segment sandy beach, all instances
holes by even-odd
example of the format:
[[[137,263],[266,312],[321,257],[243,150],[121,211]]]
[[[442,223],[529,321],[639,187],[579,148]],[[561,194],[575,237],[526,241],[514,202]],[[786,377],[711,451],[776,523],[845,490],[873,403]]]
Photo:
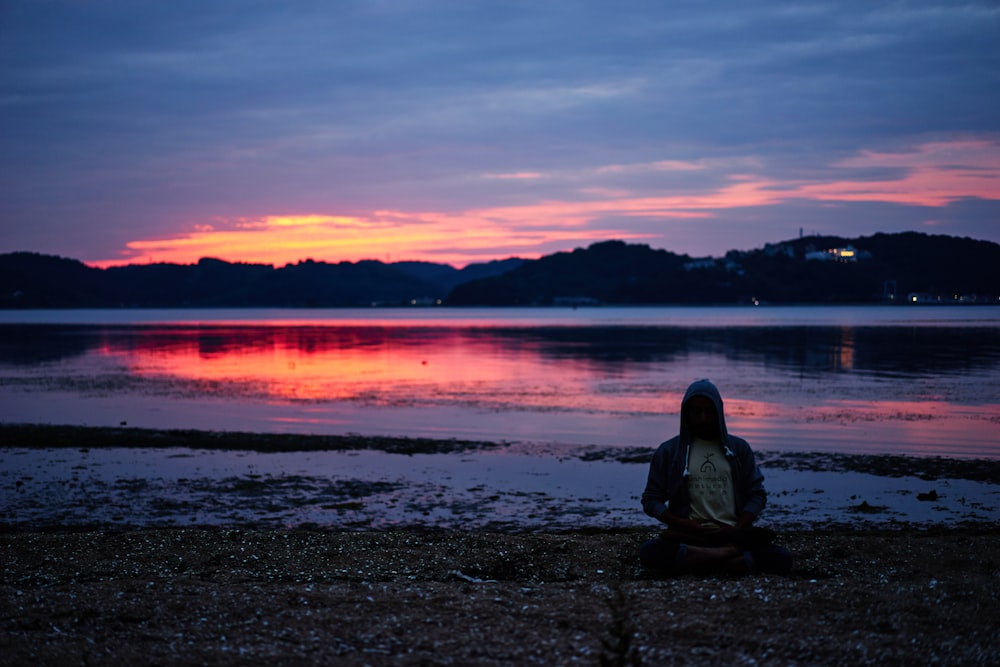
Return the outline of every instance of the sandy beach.
[[[641,568],[634,557],[638,546],[657,532],[650,526],[611,528],[582,523],[570,529],[548,526],[502,530],[411,525],[380,530],[364,526],[145,525],[136,521],[28,525],[8,514],[3,524],[2,637],[0,664],[217,664],[476,665],[540,664],[623,665],[720,665],[997,664],[1000,644],[994,632],[1000,617],[1000,531],[995,522],[976,522],[974,511],[961,523],[880,521],[815,528],[779,530],[781,540],[797,557],[791,575],[728,577],[689,575],[667,580]],[[5,441],[17,446],[71,449],[182,442],[192,447],[397,449],[467,453],[489,445],[482,443],[347,438],[290,442],[268,436],[250,440],[220,434],[3,425]],[[768,461],[769,468],[852,471],[889,480],[905,474],[934,487],[965,478],[997,480],[991,462],[899,457],[895,459],[796,454]]]
[[[112,531],[19,531],[0,534],[4,556],[0,664],[116,664],[571,665],[866,665],[992,665],[1000,658],[1000,641],[997,637],[1000,530],[910,530],[783,534],[782,541],[798,558],[790,576],[658,578],[636,566],[634,551],[647,534],[643,531],[601,532],[488,533],[464,531],[266,531],[198,528]]]

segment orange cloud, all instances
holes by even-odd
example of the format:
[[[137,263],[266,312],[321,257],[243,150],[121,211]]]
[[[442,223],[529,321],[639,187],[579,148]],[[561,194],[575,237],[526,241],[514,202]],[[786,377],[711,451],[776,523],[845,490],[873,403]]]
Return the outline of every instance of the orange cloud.
[[[191,263],[202,257],[214,257],[226,260],[281,265],[309,258],[332,261],[353,261],[388,258],[394,261],[432,257],[437,261],[462,265],[484,254],[492,256],[499,251],[524,257],[538,256],[537,248],[544,243],[565,242],[570,245],[630,235],[622,230],[586,230],[580,226],[586,219],[546,224],[517,223],[499,218],[490,211],[458,214],[388,211],[377,211],[368,217],[327,216],[316,214],[269,216],[258,219],[240,219],[219,222],[210,228],[201,227],[189,233],[171,238],[138,240],[127,243],[128,259],[91,262],[96,266],[110,266],[129,261]]]
[[[366,216],[344,216],[309,213],[220,220],[175,237],[128,242],[124,259],[93,262],[98,267],[133,261],[191,263],[202,257],[282,265],[306,259],[341,261],[388,258],[393,261],[430,258],[460,266],[482,257],[537,257],[542,245],[563,244],[568,248],[606,239],[642,240],[652,235],[594,223],[602,219],[649,218],[658,220],[708,218],[725,209],[771,206],[794,198],[822,201],[877,201],[939,208],[964,197],[1000,199],[1000,152],[995,141],[930,142],[908,152],[890,153],[865,152],[831,166],[843,171],[844,178],[830,182],[781,181],[755,176],[757,161],[750,158],[693,162],[665,161],[635,165],[614,165],[569,176],[588,181],[579,188],[580,200],[550,200],[521,205],[475,209],[457,213],[435,212],[376,211]],[[720,187],[696,194],[653,196],[638,196],[622,187],[610,188],[593,179],[630,172],[673,171],[723,171],[737,168]],[[531,180],[542,178],[542,173],[526,171],[485,175],[490,179]],[[854,176],[858,169],[870,173],[872,169],[897,170],[898,177],[869,180]]]

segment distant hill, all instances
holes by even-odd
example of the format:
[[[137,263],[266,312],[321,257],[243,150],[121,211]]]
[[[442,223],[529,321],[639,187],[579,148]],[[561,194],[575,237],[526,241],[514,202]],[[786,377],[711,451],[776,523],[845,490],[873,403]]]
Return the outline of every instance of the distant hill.
[[[77,260],[20,252],[0,255],[0,307],[13,308],[150,307],[354,307],[434,304],[445,299],[454,286],[472,279],[491,276],[518,267],[523,260],[513,259],[471,265],[460,270],[448,265],[417,262],[386,264],[378,261],[344,262],[333,264],[308,260],[280,268],[258,264],[231,263],[207,257],[192,265],[166,264],[139,264],[101,269],[89,267]]]
[[[150,264],[98,269],[70,259],[23,252],[0,255],[0,308],[138,307],[336,307],[430,305],[442,302],[451,305],[719,304],[757,302],[784,303],[876,303],[880,302],[997,303],[1000,298],[1000,245],[986,241],[909,232],[856,238],[810,237],[791,240],[748,251],[731,251],[721,258],[697,258],[613,240],[532,260],[513,259],[470,265],[460,270],[448,265],[425,262],[384,263],[377,261],[328,263],[309,260],[277,268],[268,265],[235,263],[206,258],[193,265]]]
[[[761,301],[776,303],[871,303],[912,300],[927,302],[997,303],[1000,296],[1000,245],[991,242],[916,233],[900,233],[850,239],[835,237],[811,237],[792,240],[749,251],[731,251],[721,258],[696,258],[618,241],[609,241],[523,263],[510,272],[461,284],[448,297],[448,305],[693,304],[719,304]]]

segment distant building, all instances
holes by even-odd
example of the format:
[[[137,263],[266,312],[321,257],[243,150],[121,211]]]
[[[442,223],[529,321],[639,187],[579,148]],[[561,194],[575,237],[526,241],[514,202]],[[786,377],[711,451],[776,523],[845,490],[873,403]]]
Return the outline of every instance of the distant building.
[[[684,270],[688,271],[700,269],[710,269],[715,268],[716,264],[715,260],[712,258],[705,258],[688,262],[683,265]]]
[[[975,294],[954,294],[950,296],[935,295],[926,293],[912,292],[907,295],[907,303],[914,304],[966,304],[987,303],[991,300],[981,298]]]
[[[404,306],[419,307],[431,307],[444,305],[442,299],[429,297],[422,297],[403,300],[379,300],[370,302],[371,308],[400,307]]]
[[[851,263],[872,257],[867,251],[859,251],[849,244],[848,246],[840,248],[833,248],[805,253],[805,259],[815,261],[834,261],[847,263]]]
[[[911,292],[907,296],[907,302],[913,304],[919,304],[940,303],[941,301],[940,297],[924,293]]]

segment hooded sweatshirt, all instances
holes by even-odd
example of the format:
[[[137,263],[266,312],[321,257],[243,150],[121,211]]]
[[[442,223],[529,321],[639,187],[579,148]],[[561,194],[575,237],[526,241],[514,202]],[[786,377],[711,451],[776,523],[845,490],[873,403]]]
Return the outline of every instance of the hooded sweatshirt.
[[[641,498],[643,509],[649,516],[659,519],[667,508],[678,517],[689,518],[691,514],[691,505],[687,482],[691,445],[694,438],[684,407],[691,398],[701,395],[708,398],[715,404],[722,447],[732,471],[735,503],[734,511],[737,516],[748,511],[756,520],[766,503],[766,492],[763,485],[763,476],[756,464],[753,452],[746,441],[728,433],[725,422],[722,397],[714,384],[707,380],[699,380],[690,385],[682,402],[679,434],[659,446],[651,460],[646,487]]]

